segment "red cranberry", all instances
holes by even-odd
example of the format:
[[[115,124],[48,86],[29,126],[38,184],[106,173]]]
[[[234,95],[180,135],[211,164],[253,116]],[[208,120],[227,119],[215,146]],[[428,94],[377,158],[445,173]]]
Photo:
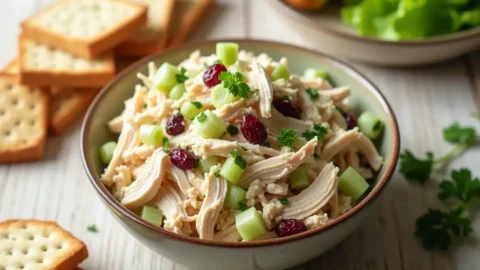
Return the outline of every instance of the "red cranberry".
[[[206,86],[211,87],[213,87],[221,83],[220,79],[219,81],[219,76],[222,72],[226,72],[227,68],[222,64],[213,64],[207,68],[203,75],[203,80]]]
[[[287,99],[277,99],[273,101],[273,103],[274,107],[282,114],[285,116],[290,117],[297,119],[301,119],[301,112],[299,108],[289,100]]]
[[[343,116],[347,124],[348,131],[356,127],[357,125],[357,121],[356,117],[352,114],[348,113],[344,113]]]
[[[303,222],[300,221],[295,219],[288,219],[286,220],[280,220],[277,224],[276,229],[276,233],[279,237],[283,237],[292,235],[307,231],[307,229]]]
[[[195,159],[195,155],[192,153],[184,149],[180,148],[176,148],[171,151],[169,155],[172,163],[177,167],[183,170],[192,169],[195,165],[196,160]]]
[[[256,144],[260,144],[264,142],[267,138],[267,130],[257,117],[251,114],[244,114],[241,119],[240,126],[241,131],[244,137],[251,143]]]
[[[166,126],[166,132],[170,135],[177,135],[183,132],[185,128],[184,122],[184,118],[182,114],[180,113],[179,113],[172,115],[168,120]]]

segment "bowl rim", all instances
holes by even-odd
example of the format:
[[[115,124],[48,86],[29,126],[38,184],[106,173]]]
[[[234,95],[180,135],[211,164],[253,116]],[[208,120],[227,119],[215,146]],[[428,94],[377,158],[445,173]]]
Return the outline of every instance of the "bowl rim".
[[[311,28],[315,31],[322,32],[342,38],[348,39],[353,41],[371,43],[382,45],[416,46],[424,46],[438,44],[457,42],[467,39],[473,38],[477,36],[480,37],[480,27],[476,27],[466,30],[451,34],[431,37],[419,40],[404,40],[394,41],[362,36],[338,30],[318,22],[311,18],[302,14],[303,13],[295,9],[281,0],[267,0],[271,5],[274,8],[281,14],[291,19]]]
[[[160,234],[173,240],[178,240],[192,244],[215,247],[245,248],[271,246],[299,240],[315,235],[333,228],[338,224],[346,222],[356,215],[373,202],[385,188],[390,181],[395,170],[398,160],[400,144],[400,138],[397,120],[392,108],[383,95],[367,78],[352,67],[344,62],[322,53],[297,46],[279,42],[253,39],[219,39],[215,40],[200,41],[187,43],[177,47],[168,49],[150,56],[142,58],[123,70],[107,85],[101,90],[90,105],[83,120],[80,139],[80,147],[81,157],[84,169],[92,185],[113,212],[118,215],[122,215],[127,218],[132,222],[152,232]],[[235,42],[240,44],[261,45],[278,47],[295,51],[299,53],[307,53],[316,59],[321,58],[328,60],[335,66],[340,68],[368,89],[381,104],[386,111],[393,128],[392,132],[393,140],[392,144],[393,158],[392,163],[383,165],[386,167],[382,177],[378,181],[378,187],[367,195],[364,199],[345,214],[341,216],[324,226],[304,232],[286,237],[255,241],[251,242],[227,242],[201,239],[173,233],[149,223],[143,220],[137,215],[119,203],[95,175],[95,171],[93,163],[90,157],[90,148],[88,145],[89,137],[88,133],[93,117],[93,113],[97,108],[109,90],[116,84],[138,67],[144,65],[155,59],[160,55],[172,54],[187,50],[192,51],[198,48],[199,46],[210,45],[214,46],[217,42],[224,42],[226,41]]]

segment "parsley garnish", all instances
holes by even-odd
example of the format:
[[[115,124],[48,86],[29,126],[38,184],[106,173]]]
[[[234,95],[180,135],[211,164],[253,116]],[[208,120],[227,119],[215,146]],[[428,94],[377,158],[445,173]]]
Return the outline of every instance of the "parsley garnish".
[[[450,126],[444,129],[443,131],[444,139],[449,142],[451,143],[460,144],[464,144],[468,145],[472,143],[476,138],[476,132],[474,128],[470,127],[462,127],[457,123],[455,123]]]
[[[198,109],[204,108],[203,107],[202,103],[195,101],[190,101],[192,105],[196,107]]]
[[[323,138],[328,132],[328,130],[321,124],[314,124],[313,130],[308,130],[303,132],[302,135],[305,138],[309,141],[313,139],[315,137],[317,137],[319,141],[323,139]]]
[[[168,147],[169,141],[170,140],[166,137],[165,136],[162,140],[162,146],[164,147]]]
[[[87,230],[91,232],[98,232],[98,230],[96,226],[97,225],[91,225],[87,227]]]
[[[238,128],[232,125],[229,125],[227,128],[228,133],[232,136],[234,136],[238,134],[239,132]]]
[[[296,137],[297,139],[297,134],[295,130],[291,128],[285,128],[287,129],[283,129],[280,131],[280,135],[277,138],[277,139],[281,146],[289,147],[293,147],[295,145]]]
[[[413,181],[417,181],[423,184],[429,178],[432,170],[434,161],[433,158],[433,153],[427,151],[426,159],[422,159],[416,158],[410,151],[406,150],[400,156],[400,172],[408,179]]]
[[[144,103],[143,106],[144,109],[148,108],[147,107],[147,103]]]
[[[262,143],[262,146],[266,147],[271,148],[271,143],[267,141],[266,141]]]
[[[320,157],[320,155],[316,153],[313,154],[313,155],[315,159],[321,158]]]
[[[207,115],[203,112],[202,112],[196,117],[198,122],[201,123],[205,122],[207,118]]]
[[[429,250],[438,248],[444,250],[448,249],[452,241],[452,235],[461,236],[467,236],[472,232],[471,221],[464,216],[464,210],[462,206],[458,206],[449,211],[444,211],[437,209],[429,209],[427,213],[417,219],[415,235],[420,239],[425,249]]]
[[[280,198],[279,200],[282,205],[287,205],[288,203],[288,198]]]
[[[239,210],[244,211],[248,209],[247,205],[242,201],[241,200],[238,204]]]
[[[228,89],[231,94],[237,97],[248,98],[250,94],[251,91],[249,86],[244,82],[244,76],[239,72],[234,73],[228,72],[223,72],[219,75],[219,79],[223,82],[224,87]]]
[[[286,100],[290,100],[292,98],[290,96],[286,95],[284,95],[284,99]]]
[[[455,199],[463,203],[468,203],[471,199],[475,197],[480,198],[480,180],[477,178],[473,178],[470,170],[464,168],[457,171],[453,170],[451,173],[451,177],[453,181],[447,180],[442,181],[439,186],[440,190],[438,196],[440,200],[444,201],[450,199]]]
[[[222,176],[220,174],[220,170],[218,170],[213,174],[217,177],[218,177]]]
[[[241,169],[245,169],[246,167],[246,162],[239,154],[237,150],[233,150],[235,151],[231,152],[231,155],[234,159],[235,164],[241,168]]]
[[[180,71],[181,72],[176,74],[176,79],[178,83],[183,83],[187,80],[190,79],[185,75],[186,73],[186,69],[182,67]]]
[[[319,95],[318,91],[310,87],[306,89],[307,94],[309,95],[312,100],[316,99],[320,96]]]

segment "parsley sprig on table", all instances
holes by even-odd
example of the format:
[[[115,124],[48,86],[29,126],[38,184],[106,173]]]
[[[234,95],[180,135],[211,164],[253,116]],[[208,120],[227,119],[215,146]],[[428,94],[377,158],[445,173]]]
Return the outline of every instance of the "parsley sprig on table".
[[[422,243],[425,249],[440,249],[445,250],[450,247],[454,236],[468,236],[473,230],[471,224],[472,223],[467,214],[467,209],[471,207],[473,199],[480,199],[480,180],[473,177],[470,169],[462,168],[463,169],[451,171],[451,180],[443,180],[439,185],[439,190],[438,197],[441,201],[448,202],[452,205],[448,210],[430,209],[423,215],[417,219],[415,235]],[[445,154],[436,160],[432,152],[427,152],[425,158],[419,158],[414,156],[409,150],[405,150],[400,156],[400,172],[409,180],[424,183],[431,178],[432,172],[437,169],[443,167],[476,142],[477,138],[476,130],[472,127],[462,127],[458,123],[454,123],[443,130],[443,136],[446,141],[455,144],[453,148]]]
[[[221,80],[222,81],[225,88],[228,89],[231,94],[237,97],[246,98],[248,98],[250,94],[251,90],[249,86],[244,82],[244,76],[239,72],[234,73],[230,72],[222,72],[219,76],[219,80]]]

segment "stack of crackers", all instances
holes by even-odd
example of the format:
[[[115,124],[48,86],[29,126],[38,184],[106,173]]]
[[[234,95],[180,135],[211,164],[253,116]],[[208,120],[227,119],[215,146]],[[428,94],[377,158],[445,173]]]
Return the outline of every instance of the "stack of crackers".
[[[47,134],[56,135],[60,134],[75,120],[80,117],[100,89],[114,78],[116,73],[115,64],[122,56],[142,57],[182,43],[192,31],[215,0],[60,0],[34,14],[22,22],[18,45],[17,55],[0,73],[0,163],[28,161],[40,159],[42,157]]]

